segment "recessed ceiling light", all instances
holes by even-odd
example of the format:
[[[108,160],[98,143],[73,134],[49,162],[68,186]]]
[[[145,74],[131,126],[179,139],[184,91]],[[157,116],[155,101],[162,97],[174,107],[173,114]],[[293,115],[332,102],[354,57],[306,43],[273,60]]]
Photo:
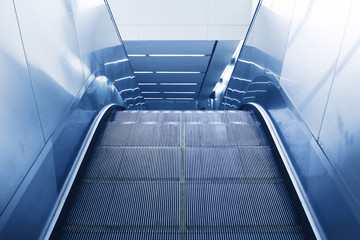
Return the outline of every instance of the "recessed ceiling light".
[[[193,100],[196,98],[165,98],[168,100]]]
[[[150,57],[203,57],[207,55],[204,54],[149,54]]]
[[[199,74],[202,72],[193,72],[177,71],[156,71],[156,73],[161,74]]]
[[[157,85],[157,83],[138,83],[139,86],[144,85],[142,86],[150,85],[148,86],[153,85]]]
[[[196,92],[164,92],[164,94],[196,94]]]
[[[169,85],[180,86],[190,86],[199,85],[196,83],[160,83],[160,85],[168,85],[171,86]]]
[[[134,74],[150,74],[154,72],[151,71],[134,71]]]
[[[129,57],[146,57],[146,55],[144,54],[128,54]]]

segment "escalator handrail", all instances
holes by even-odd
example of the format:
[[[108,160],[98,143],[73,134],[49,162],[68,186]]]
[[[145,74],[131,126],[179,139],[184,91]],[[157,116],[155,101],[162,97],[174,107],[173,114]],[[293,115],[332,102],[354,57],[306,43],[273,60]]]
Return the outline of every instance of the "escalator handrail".
[[[89,148],[97,129],[104,119],[107,114],[108,113],[115,108],[122,108],[122,106],[115,104],[108,104],[99,111],[97,115],[94,119],[86,135],[77,155],[74,161],[74,163],[64,183],[62,190],[60,191],[58,199],[48,221],[45,227],[40,239],[49,239],[64,205],[67,198],[74,182],[77,174]]]
[[[270,135],[271,139],[273,142],[286,169],[295,190],[308,220],[316,239],[326,239],[325,235],[321,229],[319,222],[316,217],[306,196],[305,191],[301,183],[289,156],[272,120],[266,111],[262,106],[258,104],[253,102],[249,102],[240,107],[241,110],[249,109],[253,110],[258,117],[262,124],[266,129]]]

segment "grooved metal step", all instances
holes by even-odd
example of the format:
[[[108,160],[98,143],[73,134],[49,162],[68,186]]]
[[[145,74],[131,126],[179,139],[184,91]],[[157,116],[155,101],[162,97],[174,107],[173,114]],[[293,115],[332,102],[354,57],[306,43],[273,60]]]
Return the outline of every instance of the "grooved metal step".
[[[51,236],[52,239],[303,239],[307,237],[289,193],[286,180],[279,169],[260,124],[252,112],[234,111],[184,111],[126,111],[116,113],[105,125],[91,156],[84,163]]]

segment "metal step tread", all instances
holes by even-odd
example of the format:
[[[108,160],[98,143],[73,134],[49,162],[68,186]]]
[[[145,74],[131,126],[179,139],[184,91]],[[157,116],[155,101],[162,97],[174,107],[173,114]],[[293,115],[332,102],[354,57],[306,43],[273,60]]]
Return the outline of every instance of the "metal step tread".
[[[286,186],[284,178],[278,168],[270,147],[260,124],[252,112],[236,111],[125,111],[116,113],[105,125],[91,156],[87,160],[66,202],[50,239],[306,239],[306,236]]]

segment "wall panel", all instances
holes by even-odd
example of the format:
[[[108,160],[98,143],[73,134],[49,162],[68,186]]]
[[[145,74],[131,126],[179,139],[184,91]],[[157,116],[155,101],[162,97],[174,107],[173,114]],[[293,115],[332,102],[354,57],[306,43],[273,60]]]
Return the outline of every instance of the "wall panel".
[[[44,144],[44,140],[31,83],[29,77],[16,17],[12,1],[0,1],[0,14],[1,18],[0,25],[0,71],[1,75],[0,100],[0,155],[0,212],[1,214],[11,198],[30,167],[40,152]]]
[[[360,1],[354,1],[352,5],[347,27],[342,46],[339,61],[336,69],[334,82],[333,83],[320,135],[319,142],[329,159],[356,199],[360,200],[360,190],[359,186],[360,180],[360,115],[359,110],[360,96],[359,92],[360,86],[360,70],[359,66],[360,60]]]

